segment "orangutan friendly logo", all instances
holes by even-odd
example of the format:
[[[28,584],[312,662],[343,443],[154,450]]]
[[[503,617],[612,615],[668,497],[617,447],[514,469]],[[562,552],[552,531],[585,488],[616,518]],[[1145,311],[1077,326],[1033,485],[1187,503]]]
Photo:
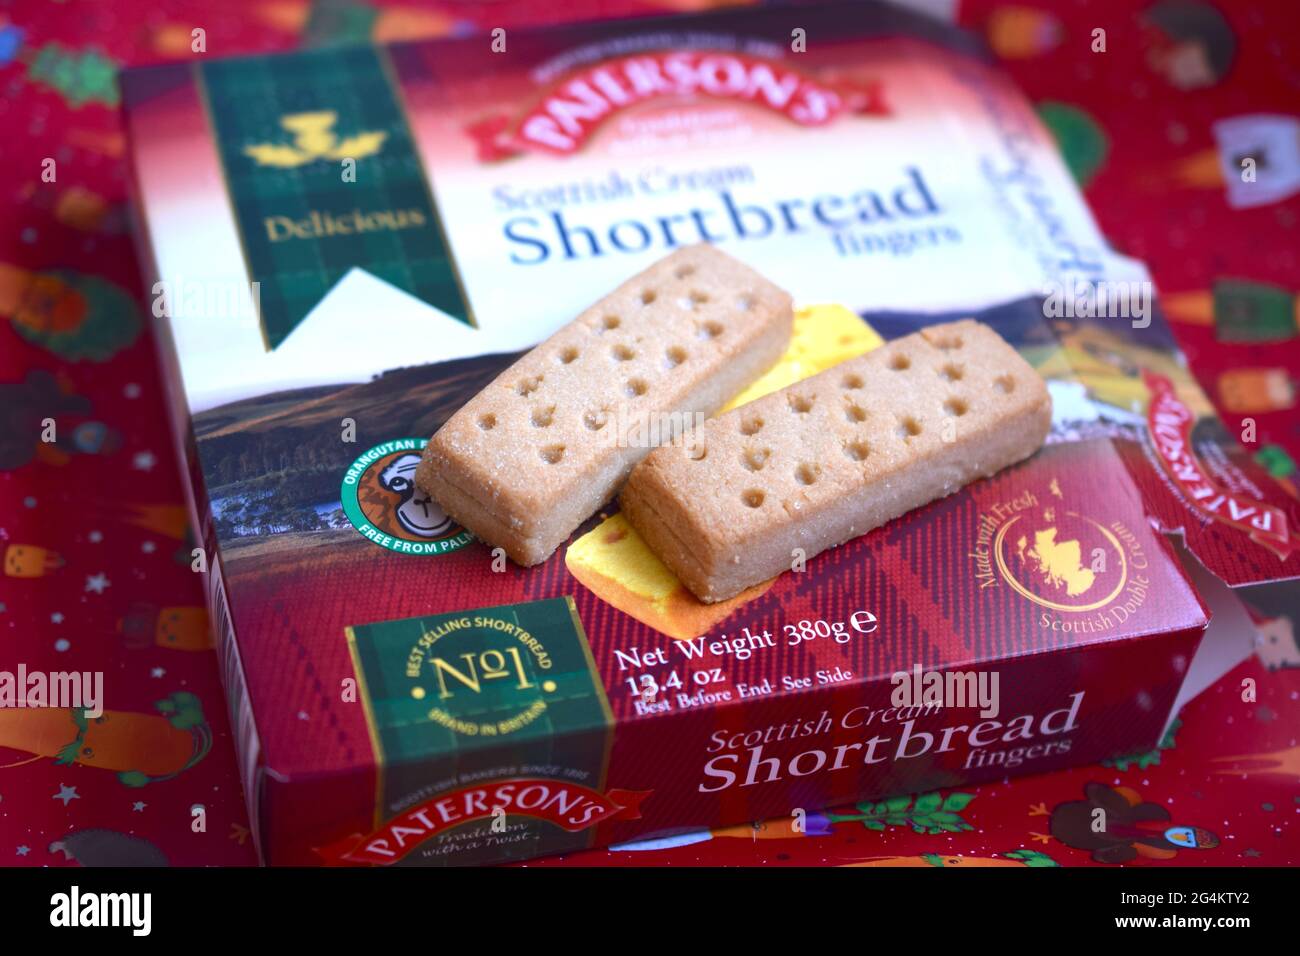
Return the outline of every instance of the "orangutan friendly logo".
[[[344,512],[356,529],[369,540],[390,550],[406,554],[441,554],[459,549],[472,540],[472,536],[456,524],[414,480],[426,439],[405,438],[393,440],[371,448],[354,461],[344,476],[340,497]]]

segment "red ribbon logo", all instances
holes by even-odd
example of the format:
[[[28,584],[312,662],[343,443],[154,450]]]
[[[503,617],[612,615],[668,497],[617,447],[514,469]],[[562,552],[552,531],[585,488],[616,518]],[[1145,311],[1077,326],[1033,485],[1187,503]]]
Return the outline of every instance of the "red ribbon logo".
[[[1285,560],[1295,548],[1290,542],[1286,516],[1280,509],[1223,489],[1205,470],[1195,453],[1190,439],[1194,416],[1190,409],[1178,398],[1172,380],[1144,369],[1142,378],[1152,394],[1148,410],[1148,426],[1156,452],[1166,472],[1197,512],[1212,520],[1234,527],[1248,534],[1251,540]]]
[[[386,865],[399,861],[426,840],[453,827],[493,816],[497,811],[545,820],[570,832],[577,832],[608,821],[640,819],[640,804],[652,791],[611,790],[604,794],[586,787],[550,779],[529,778],[501,781],[485,786],[469,787],[433,798],[399,815],[368,835],[353,835],[316,851],[331,865],[361,864]]]
[[[601,124],[618,111],[658,97],[697,95],[759,104],[801,125],[822,126],[845,112],[874,115],[889,115],[878,82],[866,85],[841,85],[834,90],[779,62],[726,51],[654,51],[605,61],[557,83],[517,120],[497,114],[468,126],[465,131],[477,142],[479,159],[491,163],[529,150],[563,156],[578,151]]]

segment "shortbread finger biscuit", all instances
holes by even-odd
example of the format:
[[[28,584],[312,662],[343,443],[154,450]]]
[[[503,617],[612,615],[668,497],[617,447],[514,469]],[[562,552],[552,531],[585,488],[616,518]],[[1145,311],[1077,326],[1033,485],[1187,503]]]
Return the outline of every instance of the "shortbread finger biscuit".
[[[619,287],[514,364],[447,421],[429,442],[415,480],[459,523],[524,566],[540,563],[614,493],[653,444],[671,440],[698,416],[711,414],[776,362],[789,342],[793,320],[790,296],[746,266],[708,245],[679,249]]]
[[[987,326],[969,320],[926,328],[708,421],[696,441],[655,451],[634,470],[620,498],[623,513],[659,557],[703,602],[724,600],[789,568],[800,550],[806,558],[863,534],[911,510],[1031,455],[1043,442],[1050,428],[1051,402],[1044,382],[1020,355]]]

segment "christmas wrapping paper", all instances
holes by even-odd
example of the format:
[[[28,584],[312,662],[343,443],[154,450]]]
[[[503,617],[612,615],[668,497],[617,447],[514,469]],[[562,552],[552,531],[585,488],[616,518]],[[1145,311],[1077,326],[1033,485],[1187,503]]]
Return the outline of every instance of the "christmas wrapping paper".
[[[0,709],[0,863],[22,865],[219,865],[255,863],[226,711],[167,424],[157,360],[127,221],[125,154],[115,75],[126,64],[450,34],[543,22],[558,15],[544,3],[394,5],[285,1],[237,4],[216,15],[199,3],[47,4],[0,7],[0,120],[9,131],[2,157],[5,230],[0,241],[0,669],[104,671],[106,696],[102,717],[78,722],[67,711]],[[1240,11],[1199,2],[1038,4],[962,3],[958,21],[981,34],[1037,105],[1117,249],[1148,261],[1181,344],[1228,425],[1292,493],[1300,447],[1294,392],[1300,353],[1296,313],[1300,167],[1297,47],[1281,0]],[[906,797],[539,861],[528,865],[858,864],[867,866],[1288,864],[1299,861],[1300,661],[1294,625],[1300,603],[1293,590],[1250,607],[1259,631],[1257,653],[1187,706],[1158,749],[1086,767],[998,784]],[[697,6],[696,3],[580,3],[566,6],[565,17],[627,16]],[[1097,805],[1122,823],[1100,840],[1086,824]]]

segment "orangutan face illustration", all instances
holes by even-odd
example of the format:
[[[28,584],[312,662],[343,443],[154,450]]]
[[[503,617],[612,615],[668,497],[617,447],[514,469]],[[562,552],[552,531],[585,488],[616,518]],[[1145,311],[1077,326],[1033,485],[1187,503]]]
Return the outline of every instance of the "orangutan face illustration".
[[[396,458],[384,468],[380,476],[380,483],[383,488],[399,496],[400,502],[396,510],[396,517],[403,530],[415,536],[431,538],[445,534],[452,526],[452,522],[427,493],[417,487],[413,479],[421,458],[414,454],[405,454]]]

